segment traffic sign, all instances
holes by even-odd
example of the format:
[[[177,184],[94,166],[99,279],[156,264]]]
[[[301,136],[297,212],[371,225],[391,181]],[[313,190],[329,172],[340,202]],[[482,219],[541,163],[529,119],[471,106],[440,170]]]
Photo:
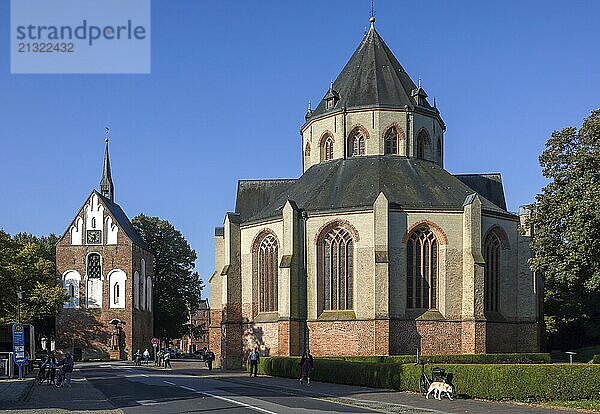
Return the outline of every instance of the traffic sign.
[[[157,346],[159,343],[160,342],[158,338],[154,337],[151,339],[151,343],[153,346]]]
[[[12,327],[13,345],[13,357],[14,361],[19,367],[19,378],[22,378],[22,366],[28,362],[28,358],[25,354],[25,343],[24,328],[23,324],[19,323],[15,323]]]

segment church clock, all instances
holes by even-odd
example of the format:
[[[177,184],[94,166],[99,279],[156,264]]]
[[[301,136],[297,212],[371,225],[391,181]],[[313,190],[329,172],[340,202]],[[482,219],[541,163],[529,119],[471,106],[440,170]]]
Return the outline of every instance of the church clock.
[[[86,237],[87,244],[101,244],[101,230],[87,230]]]

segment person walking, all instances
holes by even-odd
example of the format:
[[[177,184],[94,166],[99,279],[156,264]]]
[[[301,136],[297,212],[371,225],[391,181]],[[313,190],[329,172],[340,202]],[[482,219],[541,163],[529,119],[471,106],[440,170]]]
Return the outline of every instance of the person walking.
[[[167,350],[164,354],[163,358],[164,362],[164,368],[166,369],[168,365],[168,368],[173,368],[171,367],[170,356],[170,352]]]
[[[146,348],[143,354],[144,362],[145,360],[145,365],[148,365],[150,357],[150,354],[148,349]]]
[[[303,384],[305,380],[307,384],[310,385],[310,374],[314,367],[314,362],[313,357],[310,353],[308,348],[303,355],[300,361],[300,365],[301,373],[300,383]]]
[[[253,377],[251,376],[257,377],[258,365],[260,361],[260,357],[257,346],[256,346],[252,352],[251,351],[248,357],[248,361],[250,365],[250,376]]]
[[[215,355],[210,349],[206,355],[206,363],[209,370],[212,370],[213,366],[213,363],[215,359]]]

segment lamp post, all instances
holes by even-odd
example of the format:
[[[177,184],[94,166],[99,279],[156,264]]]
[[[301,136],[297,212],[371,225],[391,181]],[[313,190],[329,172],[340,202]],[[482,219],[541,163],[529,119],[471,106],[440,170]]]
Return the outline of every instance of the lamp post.
[[[21,321],[21,300],[23,299],[24,293],[23,291],[19,291],[17,292],[18,308],[18,323],[22,322]]]

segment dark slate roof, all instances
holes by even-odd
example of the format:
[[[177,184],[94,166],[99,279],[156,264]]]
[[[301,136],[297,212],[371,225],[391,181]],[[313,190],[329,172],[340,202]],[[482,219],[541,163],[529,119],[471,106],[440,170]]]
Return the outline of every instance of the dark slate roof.
[[[506,211],[506,204],[501,175],[500,173],[495,173],[493,174],[459,174],[454,176],[481,195],[496,205]]]
[[[462,210],[464,199],[475,191],[435,163],[420,159],[397,156],[369,156],[333,160],[314,165],[296,180],[286,180],[286,185],[269,187],[272,181],[261,181],[259,194],[255,194],[251,191],[238,191],[236,210],[244,211],[242,222],[258,221],[281,216],[281,210],[288,199],[295,201],[299,208],[311,212],[349,210],[364,208],[371,208],[380,191],[384,193],[393,207],[405,209]],[[484,195],[480,193],[483,210],[506,214],[506,210],[489,201]],[[266,196],[268,189],[273,190]]]
[[[375,107],[403,108],[407,105],[412,106],[418,105],[411,94],[417,87],[380,36],[372,26],[346,65],[331,87],[339,94],[339,100],[333,109],[326,110],[325,100],[331,89],[327,93],[323,99],[312,113],[310,118],[330,112],[338,111],[344,107],[348,109],[356,108]],[[433,109],[426,100],[422,108]]]
[[[131,222],[120,206],[116,203],[111,201],[98,192],[94,190],[103,203],[110,212],[116,221],[118,225],[131,241],[138,246],[148,250],[148,247],[132,224]]]
[[[280,179],[276,180],[239,180],[238,185],[235,212],[239,214],[243,222],[252,217],[258,215],[266,205],[269,205],[277,196],[281,194],[297,180],[292,179]]]

